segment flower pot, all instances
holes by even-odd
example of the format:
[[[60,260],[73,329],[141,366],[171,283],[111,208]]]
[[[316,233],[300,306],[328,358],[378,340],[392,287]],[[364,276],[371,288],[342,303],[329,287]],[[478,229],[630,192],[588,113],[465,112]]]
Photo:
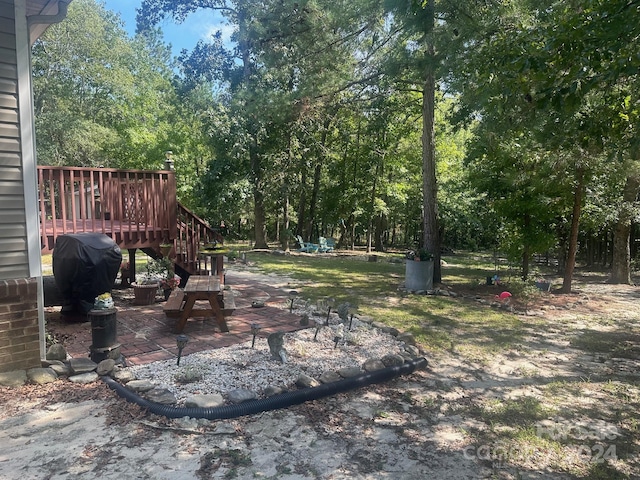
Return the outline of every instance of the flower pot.
[[[405,271],[405,289],[413,291],[422,291],[431,290],[433,287],[433,279],[434,263],[431,259],[424,261],[407,261]]]
[[[168,300],[171,294],[172,290],[173,289],[168,288],[164,288],[166,289],[163,289],[164,299],[166,301]]]
[[[138,285],[134,285],[134,305],[149,305],[155,303],[155,298],[158,288],[157,284],[142,284]]]

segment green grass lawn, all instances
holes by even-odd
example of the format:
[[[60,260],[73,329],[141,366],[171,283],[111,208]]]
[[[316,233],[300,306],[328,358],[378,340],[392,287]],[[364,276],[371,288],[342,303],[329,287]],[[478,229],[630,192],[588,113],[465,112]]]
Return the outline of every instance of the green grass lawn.
[[[336,305],[347,302],[358,307],[359,313],[403,331],[411,332],[425,349],[432,350],[457,348],[465,351],[476,360],[480,360],[499,348],[503,348],[519,341],[521,334],[521,323],[514,314],[504,311],[485,308],[480,310],[475,302],[434,295],[410,295],[398,289],[404,281],[404,263],[387,261],[394,255],[380,256],[381,260],[369,263],[364,255],[324,257],[304,256],[279,256],[266,253],[250,252],[247,258],[262,270],[292,277],[301,283],[296,288],[300,293],[301,297],[313,303],[326,298],[333,298]],[[493,271],[490,256],[475,255],[470,257],[456,257],[452,266],[443,269],[443,283],[448,284],[463,284],[480,281]]]

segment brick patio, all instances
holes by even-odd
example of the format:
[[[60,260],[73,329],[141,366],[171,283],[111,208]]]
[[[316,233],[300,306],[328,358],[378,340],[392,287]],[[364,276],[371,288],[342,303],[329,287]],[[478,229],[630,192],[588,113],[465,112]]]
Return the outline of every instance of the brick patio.
[[[266,338],[270,333],[277,331],[291,332],[304,328],[300,324],[300,315],[290,314],[287,308],[289,304],[288,293],[290,289],[286,286],[272,286],[256,281],[244,272],[226,272],[226,284],[233,293],[236,305],[233,315],[227,317],[228,333],[219,332],[214,318],[190,319],[187,323],[183,333],[189,337],[189,342],[183,351],[183,355],[227,346],[252,340],[250,329],[252,323],[260,324],[261,329],[258,336]],[[133,305],[130,298],[122,298],[121,292],[114,291],[114,299],[117,312],[117,343],[121,344],[121,351],[128,365],[139,365],[161,360],[177,358],[176,336],[174,329],[177,319],[167,318],[163,311],[164,302],[159,294],[154,305],[142,306]],[[53,334],[65,347],[69,355],[75,358],[89,356],[92,343],[91,323],[87,322],[77,323],[69,323],[61,318],[58,310],[50,309],[47,313],[47,332]],[[264,307],[257,308],[251,307],[254,301],[264,303]]]

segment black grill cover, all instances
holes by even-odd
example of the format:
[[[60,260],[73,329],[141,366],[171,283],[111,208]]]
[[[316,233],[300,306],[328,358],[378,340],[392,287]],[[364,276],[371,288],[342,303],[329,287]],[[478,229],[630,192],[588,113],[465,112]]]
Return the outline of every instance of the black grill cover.
[[[54,247],[52,263],[55,282],[65,302],[63,306],[63,313],[70,313],[74,311],[85,313],[92,309],[95,297],[103,293],[111,292],[122,261],[122,254],[118,245],[108,235],[89,233],[63,235],[58,237]]]

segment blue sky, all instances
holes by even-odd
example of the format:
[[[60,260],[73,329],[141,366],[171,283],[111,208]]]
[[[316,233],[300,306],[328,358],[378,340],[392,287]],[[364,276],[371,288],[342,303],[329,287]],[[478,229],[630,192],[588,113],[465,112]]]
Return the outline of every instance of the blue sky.
[[[224,24],[224,19],[214,11],[203,9],[191,15],[181,24],[175,24],[172,19],[165,19],[160,26],[164,34],[165,42],[171,44],[174,56],[178,55],[183,48],[191,50],[200,39],[208,39],[217,29],[222,30],[224,39],[228,41],[231,31],[229,27]],[[131,36],[135,33],[135,26],[136,9],[141,5],[141,0],[104,0],[106,9],[119,13],[125,24],[125,28]]]

